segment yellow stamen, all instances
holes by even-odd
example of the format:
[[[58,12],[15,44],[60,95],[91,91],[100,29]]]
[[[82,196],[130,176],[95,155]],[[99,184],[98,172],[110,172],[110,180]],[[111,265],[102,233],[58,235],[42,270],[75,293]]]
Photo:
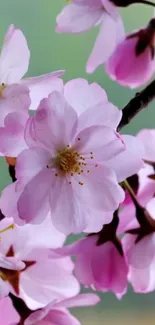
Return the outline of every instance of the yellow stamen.
[[[6,87],[6,86],[3,82],[0,86],[0,97],[3,97],[3,91]]]
[[[53,165],[64,174],[69,173],[72,175],[74,174],[72,173],[80,173],[81,171],[78,160],[78,153],[73,149],[68,147],[58,152],[56,157],[53,161]]]
[[[3,233],[7,231],[8,230],[16,228],[15,227],[14,223],[13,225],[12,223],[11,225],[1,230],[0,229],[0,233]]]

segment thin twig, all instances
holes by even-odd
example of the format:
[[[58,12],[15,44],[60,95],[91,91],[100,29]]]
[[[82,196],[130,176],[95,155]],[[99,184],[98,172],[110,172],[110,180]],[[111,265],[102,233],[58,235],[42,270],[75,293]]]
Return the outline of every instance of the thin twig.
[[[130,101],[124,108],[122,111],[123,113],[122,118],[118,127],[118,131],[120,131],[124,126],[128,125],[133,118],[141,111],[149,105],[155,98],[155,80],[153,80],[145,89],[140,92],[136,94],[136,96],[132,99]]]

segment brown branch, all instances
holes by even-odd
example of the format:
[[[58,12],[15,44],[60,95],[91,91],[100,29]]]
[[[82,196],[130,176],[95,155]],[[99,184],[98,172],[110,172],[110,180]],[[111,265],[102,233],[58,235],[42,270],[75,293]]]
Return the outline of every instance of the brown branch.
[[[136,95],[124,108],[122,111],[123,113],[122,118],[120,122],[118,127],[118,131],[119,131],[125,126],[130,123],[131,120],[141,111],[148,106],[151,101],[155,99],[155,80],[153,80],[145,89],[138,93]]]

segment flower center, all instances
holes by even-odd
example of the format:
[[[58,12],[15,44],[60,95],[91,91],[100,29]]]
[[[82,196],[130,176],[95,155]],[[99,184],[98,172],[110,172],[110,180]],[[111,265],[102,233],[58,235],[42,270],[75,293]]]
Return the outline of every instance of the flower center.
[[[3,91],[6,87],[6,86],[3,82],[0,86],[0,98],[3,97]]]
[[[79,160],[80,156],[73,148],[66,148],[58,152],[56,158],[54,159],[54,163],[55,167],[63,173],[65,174],[68,173],[77,173],[81,171]]]

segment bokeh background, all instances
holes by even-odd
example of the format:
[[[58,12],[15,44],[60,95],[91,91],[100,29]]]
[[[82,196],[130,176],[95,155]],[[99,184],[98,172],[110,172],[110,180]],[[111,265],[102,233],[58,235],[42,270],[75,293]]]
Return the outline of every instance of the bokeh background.
[[[31,58],[28,76],[33,76],[65,68],[66,72],[64,79],[66,81],[72,78],[82,77],[86,78],[91,82],[97,82],[104,87],[108,94],[110,100],[119,107],[123,108],[137,90],[131,91],[130,89],[124,88],[111,81],[104,72],[104,68],[100,67],[92,76],[85,73],[85,65],[96,36],[98,31],[97,28],[80,35],[55,34],[55,26],[56,16],[64,6],[66,4],[64,0],[0,0],[0,44],[2,44],[3,38],[8,26],[12,23],[22,29],[28,41],[29,47],[31,51]],[[106,324],[107,325],[130,325],[128,324],[138,325],[155,324],[155,294],[142,295],[134,294],[130,288],[128,294],[124,297],[122,301],[118,301],[112,294],[101,294],[102,301],[100,305],[94,308],[80,309],[74,313],[79,317],[83,325],[89,324],[96,325]],[[129,8],[121,10],[122,18],[123,16],[126,32],[146,25],[148,21],[153,14],[152,8],[142,5],[135,5]],[[155,127],[155,103],[153,103],[145,111],[138,115],[132,123],[122,131],[135,134],[142,128],[148,128]],[[0,162],[0,190],[10,181],[5,163],[2,159]],[[104,50],[104,43],[101,51]]]

